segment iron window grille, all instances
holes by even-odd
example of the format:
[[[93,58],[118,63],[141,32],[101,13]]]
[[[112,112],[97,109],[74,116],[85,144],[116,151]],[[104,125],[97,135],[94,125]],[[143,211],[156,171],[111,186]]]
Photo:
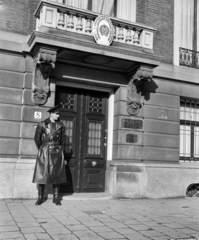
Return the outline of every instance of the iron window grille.
[[[199,100],[187,99],[182,98],[180,102],[180,160],[189,161],[199,161]]]

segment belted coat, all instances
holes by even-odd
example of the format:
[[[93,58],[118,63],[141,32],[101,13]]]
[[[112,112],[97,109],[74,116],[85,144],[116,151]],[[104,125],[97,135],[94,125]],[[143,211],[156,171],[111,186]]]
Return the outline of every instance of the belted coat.
[[[64,126],[61,122],[57,121],[54,123],[51,122],[49,118],[38,124],[35,133],[35,138],[34,136],[35,143],[38,149],[38,153],[33,177],[33,182],[41,184],[58,184],[66,182],[66,175],[64,159],[63,151],[64,143],[64,137],[65,135],[64,130],[65,130]]]

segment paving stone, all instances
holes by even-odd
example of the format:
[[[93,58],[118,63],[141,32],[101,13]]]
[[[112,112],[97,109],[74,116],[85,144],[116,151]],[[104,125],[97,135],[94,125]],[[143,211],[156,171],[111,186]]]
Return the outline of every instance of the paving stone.
[[[189,227],[189,228],[197,231],[198,230],[199,232],[199,225],[192,224],[187,226]]]
[[[148,226],[141,224],[143,225],[139,224],[141,225],[135,224],[134,225],[130,225],[128,226],[134,230],[139,231],[141,230],[142,231],[151,229],[152,228]]]
[[[105,223],[105,225],[113,229],[124,228],[129,228],[127,226],[121,223],[117,222],[118,223]]]
[[[72,232],[67,229],[63,227],[63,228],[46,229],[46,232],[51,235],[56,235],[61,234],[59,235],[63,234],[61,235],[66,234],[72,234],[70,233]]]
[[[191,237],[195,237],[193,238],[199,239],[199,234],[191,234]]]
[[[98,233],[99,235],[105,239],[117,239],[115,238],[121,239],[125,239],[125,237],[121,235],[120,234],[113,231],[111,232]]]
[[[175,230],[181,233],[184,233],[189,235],[193,233],[198,234],[199,232],[199,228],[198,231],[188,228],[183,228],[185,229],[177,229]]]
[[[62,223],[62,224],[67,226],[68,225],[75,225],[75,224],[79,225],[80,223],[80,222],[74,219],[63,219],[58,221],[61,223]]]
[[[104,226],[102,227],[89,227],[91,230],[97,233],[102,232],[112,231],[112,229],[108,227]]]
[[[155,218],[151,219],[159,223],[169,223],[173,222],[169,219],[163,218],[157,217],[159,218]]]
[[[171,238],[170,237],[162,236],[160,237],[150,237],[150,239],[155,240],[171,240]]]
[[[57,222],[58,224],[58,220],[53,218],[48,219],[50,218],[39,218],[41,219],[37,219],[35,220],[39,223],[52,223],[55,222],[53,223]]]
[[[163,225],[173,229],[177,228],[177,229],[181,228],[185,228],[186,227],[182,225],[177,223],[167,223]],[[199,230],[199,225],[198,228]]]
[[[78,221],[82,222],[95,221],[95,218],[89,216],[85,217],[81,217],[83,216],[79,217],[78,218],[77,217]]]
[[[0,217],[0,221],[8,221],[13,219],[11,215],[10,214],[6,214],[6,215],[1,214]]]
[[[40,223],[41,225],[44,229],[53,228],[59,228],[63,227],[63,225],[57,222],[50,222],[48,223]]]
[[[0,233],[5,232],[10,232],[17,231],[20,229],[16,226],[10,225],[12,226],[0,226]]]
[[[16,226],[16,224],[13,220],[7,221],[9,220],[5,221],[0,221],[0,226],[8,226],[12,225]]]
[[[88,227],[92,227],[97,226],[95,227],[100,226],[104,226],[104,224],[98,221],[90,221],[88,222],[83,222],[84,225]]]
[[[31,217],[16,217],[15,216],[14,221],[18,223],[21,222],[30,222],[28,221],[32,222],[36,220],[34,218],[30,216]]]
[[[31,233],[32,234],[24,234],[25,239],[28,240],[37,240],[38,239],[35,234]]]
[[[61,221],[70,220],[71,221],[72,220],[76,220],[74,217],[70,216],[54,216],[54,219],[56,219],[61,222]],[[52,218],[52,217],[51,216],[51,218]]]
[[[161,236],[163,236],[163,234],[154,230],[150,230],[148,231],[138,231],[143,235],[144,235],[148,237]]]
[[[4,233],[0,233],[0,239],[24,239],[23,236],[23,234],[19,232],[2,232]]]
[[[25,234],[26,233],[32,233],[45,232],[45,230],[43,228],[39,227],[28,227],[24,228],[25,227],[21,228],[20,227],[21,232]]]
[[[50,235],[49,235],[46,233],[35,233],[35,234],[38,240],[39,239],[51,239]]]
[[[118,221],[126,225],[129,225],[138,224],[139,226],[140,222],[132,219],[128,220],[127,220],[122,219]]]
[[[106,218],[108,219],[97,219],[101,222],[104,223],[108,222],[106,223],[117,223],[118,221],[114,219],[110,218]]]
[[[32,221],[28,222],[21,222],[17,223],[18,227],[21,227],[19,228],[24,227],[38,227],[41,225],[36,222],[37,221],[31,222]]]
[[[103,240],[105,239],[99,236],[94,236],[94,239],[93,236],[86,236],[78,238],[81,240]],[[118,239],[113,239],[116,240]]]
[[[25,238],[23,237],[18,237],[20,238],[16,238],[14,239],[21,240],[25,240]],[[13,240],[13,238],[6,238],[6,240]]]
[[[92,218],[99,219],[111,219],[110,216],[108,216],[104,214],[98,214],[94,215],[91,215]]]
[[[130,218],[130,217],[123,215],[115,215],[117,216],[112,216],[113,219],[120,220],[129,220]]]
[[[85,230],[89,230],[89,228],[83,225],[68,225],[66,226],[68,230],[69,229],[72,233],[73,231],[77,231],[80,230],[78,231]]]
[[[92,231],[88,230],[84,231],[75,231],[72,233],[78,237],[93,236],[94,237],[98,235]]]
[[[5,202],[8,203],[14,202],[14,200],[12,199],[5,199]]]
[[[123,228],[121,229],[115,229],[115,231],[125,236],[125,235],[132,234],[136,234],[137,232],[129,228]]]
[[[165,235],[170,237],[171,238],[175,239],[180,238],[188,239],[192,237],[189,235],[188,235],[181,233],[172,231],[170,232],[165,233]]]
[[[147,240],[151,239],[138,233],[134,234],[126,234],[125,237],[129,240]]]
[[[158,223],[155,221],[151,221],[149,222],[144,222],[143,224],[150,227],[157,226],[162,226],[162,224]],[[139,222],[139,224],[140,224],[140,223]]]
[[[62,235],[52,235],[51,237],[55,240],[77,240],[80,238],[78,238],[74,235],[72,234],[64,235],[60,234]]]
[[[175,231],[175,230],[165,226],[157,226],[153,227],[150,227],[157,231],[163,233],[165,233],[169,231]],[[176,229],[176,231],[177,231],[177,230]]]

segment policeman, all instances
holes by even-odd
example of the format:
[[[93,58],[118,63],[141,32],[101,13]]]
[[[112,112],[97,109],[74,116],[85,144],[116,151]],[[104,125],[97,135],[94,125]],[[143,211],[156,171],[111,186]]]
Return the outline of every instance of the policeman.
[[[66,175],[65,168],[63,151],[64,147],[65,131],[64,125],[59,121],[60,109],[59,104],[58,106],[53,107],[48,110],[50,116],[45,120],[39,123],[38,124],[36,130],[34,139],[36,145],[38,149],[38,153],[33,177],[33,183],[38,183],[38,198],[35,205],[41,205],[44,200],[44,194],[45,184],[53,184],[53,202],[57,205],[61,205],[59,197],[59,184],[66,182]]]

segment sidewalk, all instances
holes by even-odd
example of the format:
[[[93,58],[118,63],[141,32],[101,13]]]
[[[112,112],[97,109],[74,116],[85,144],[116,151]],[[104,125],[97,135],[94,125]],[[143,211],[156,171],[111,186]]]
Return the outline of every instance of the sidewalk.
[[[57,206],[52,203],[52,199],[49,199],[40,206],[35,206],[35,200],[14,200],[10,199],[0,200],[0,239],[22,239],[33,240],[37,239],[72,240],[101,240],[106,239],[117,240],[121,239],[140,240],[144,240],[148,239],[155,240],[178,239],[199,239],[199,198],[171,199],[145,199],[141,200],[133,199],[113,199],[107,194],[74,194],[63,198],[62,202],[62,206]]]

